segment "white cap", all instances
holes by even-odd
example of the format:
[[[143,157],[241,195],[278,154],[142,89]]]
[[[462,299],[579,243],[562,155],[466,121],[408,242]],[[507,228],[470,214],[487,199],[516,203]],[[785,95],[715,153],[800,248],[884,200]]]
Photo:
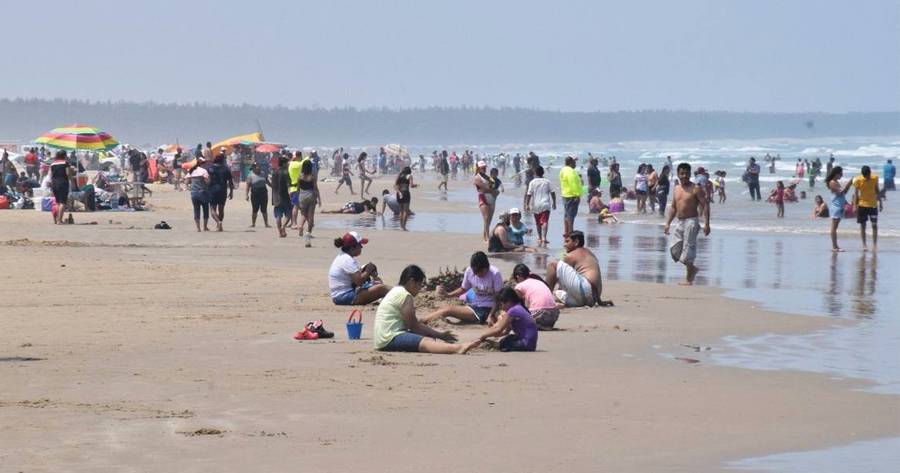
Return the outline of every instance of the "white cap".
[[[510,210],[509,208],[508,214],[512,215],[513,214],[517,214],[521,215],[521,214],[518,208],[511,208]]]
[[[482,160],[477,162],[476,167],[486,167],[487,165],[485,161]]]

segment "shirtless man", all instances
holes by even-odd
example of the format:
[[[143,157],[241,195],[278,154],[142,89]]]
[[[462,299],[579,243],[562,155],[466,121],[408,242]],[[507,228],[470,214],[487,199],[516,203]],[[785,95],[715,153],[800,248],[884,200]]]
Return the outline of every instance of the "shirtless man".
[[[710,232],[710,209],[705,189],[691,182],[691,166],[687,163],[680,163],[677,169],[677,175],[679,182],[675,187],[671,206],[663,232],[668,235],[672,220],[677,216],[678,222],[675,231],[675,240],[670,247],[670,253],[675,261],[683,263],[686,267],[686,279],[680,285],[692,285],[699,268],[694,265],[696,254],[696,243],[700,227],[699,216],[703,214],[704,222],[703,232],[707,237]]]
[[[602,288],[601,273],[597,259],[593,253],[584,247],[585,239],[584,235],[581,231],[573,230],[565,237],[564,246],[566,253],[561,260],[549,263],[545,279],[552,292],[558,283],[559,289],[554,292],[557,298],[567,307],[593,306],[599,304]]]

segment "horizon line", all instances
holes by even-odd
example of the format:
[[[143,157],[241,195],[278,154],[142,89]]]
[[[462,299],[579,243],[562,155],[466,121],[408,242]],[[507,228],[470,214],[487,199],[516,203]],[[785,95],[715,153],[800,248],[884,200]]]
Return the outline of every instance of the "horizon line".
[[[90,106],[127,105],[148,105],[174,107],[243,108],[256,108],[266,110],[283,110],[297,112],[324,112],[343,111],[401,113],[406,112],[431,111],[441,109],[451,111],[516,111],[538,113],[583,115],[598,114],[659,113],[708,113],[762,115],[800,115],[804,114],[827,115],[872,114],[899,114],[900,110],[881,110],[836,112],[822,111],[743,111],[708,109],[639,109],[606,111],[602,110],[586,111],[570,111],[511,105],[433,105],[409,107],[365,106],[350,105],[325,107],[320,105],[304,106],[269,105],[245,103],[236,103],[197,101],[190,102],[180,101],[165,101],[149,100],[141,101],[122,99],[93,100],[89,99],[57,97],[36,97],[0,97],[0,102],[31,101],[60,102],[74,102]]]

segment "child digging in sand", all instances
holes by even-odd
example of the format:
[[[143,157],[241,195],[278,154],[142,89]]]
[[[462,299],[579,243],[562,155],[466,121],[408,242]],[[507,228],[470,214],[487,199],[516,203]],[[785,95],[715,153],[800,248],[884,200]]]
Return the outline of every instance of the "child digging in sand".
[[[532,316],[523,306],[523,302],[514,289],[508,287],[501,290],[497,297],[497,302],[502,311],[495,319],[492,315],[491,327],[481,334],[479,338],[464,346],[462,353],[465,353],[483,343],[487,338],[503,336],[499,343],[499,349],[504,352],[515,351],[535,351],[538,337],[538,331],[537,326]]]
[[[504,285],[501,274],[498,269],[490,264],[487,255],[479,250],[470,257],[470,266],[466,270],[460,287],[448,293],[440,285],[435,292],[438,297],[455,298],[467,293],[471,289],[474,293],[474,299],[463,306],[455,305],[448,305],[436,310],[422,320],[426,323],[450,317],[455,319],[462,323],[485,323],[494,312],[494,299]]]

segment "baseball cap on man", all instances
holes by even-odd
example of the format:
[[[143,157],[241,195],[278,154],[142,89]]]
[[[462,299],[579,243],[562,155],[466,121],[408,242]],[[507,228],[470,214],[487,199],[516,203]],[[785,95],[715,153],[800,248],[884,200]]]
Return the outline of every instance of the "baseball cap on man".
[[[521,215],[521,214],[518,208],[510,208],[508,212],[509,215],[516,214]]]
[[[342,237],[342,245],[349,248],[355,246],[356,244],[363,245],[367,244],[370,241],[366,238],[361,238],[359,234],[354,231],[345,233]]]

